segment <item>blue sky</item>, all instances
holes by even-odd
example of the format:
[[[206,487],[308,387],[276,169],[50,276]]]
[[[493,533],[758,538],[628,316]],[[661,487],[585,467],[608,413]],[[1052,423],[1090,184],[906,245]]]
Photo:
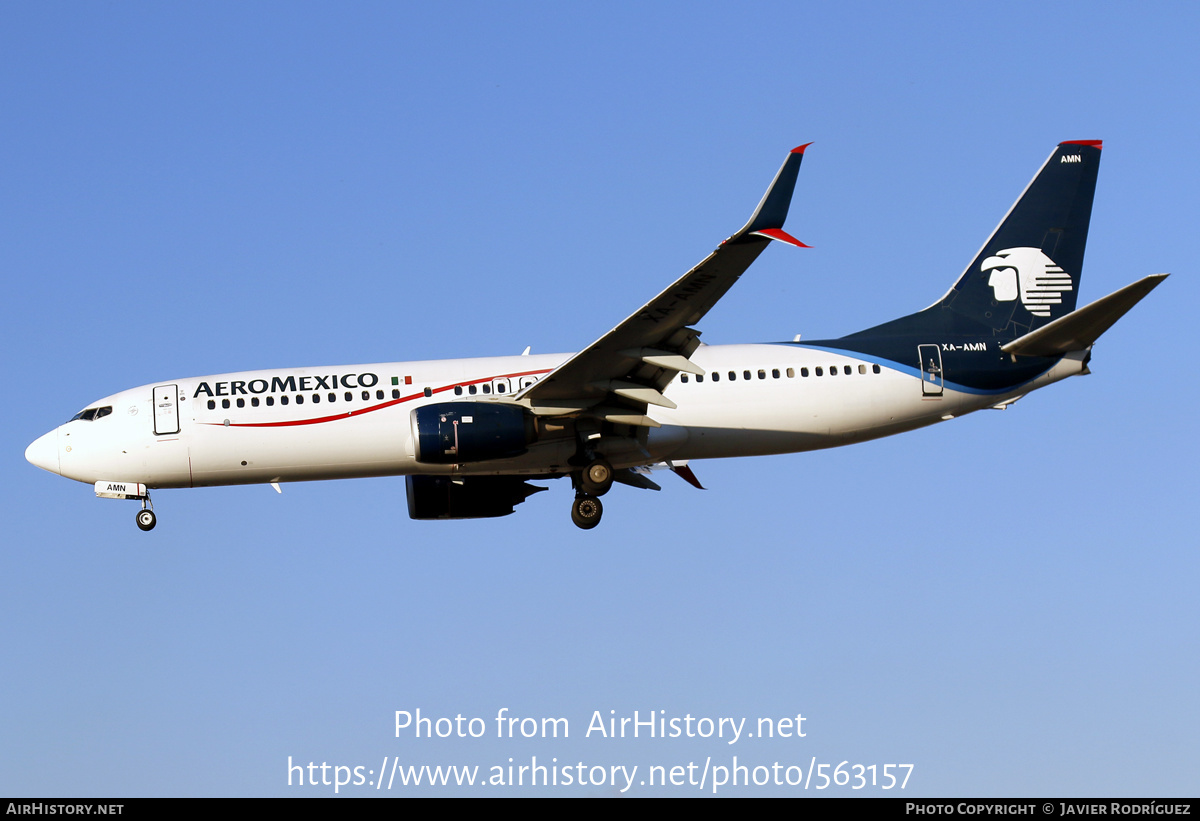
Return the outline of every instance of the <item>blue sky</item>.
[[[545,762],[597,765],[773,764],[915,764],[906,795],[1194,795],[1199,754],[1195,384],[1183,330],[1194,325],[1195,287],[1197,11],[1191,4],[753,4],[204,4],[116,4],[11,4],[0,9],[0,184],[6,396],[0,661],[0,793],[55,796],[329,795],[332,787],[288,787],[287,760],[378,768],[386,755],[420,766]],[[97,398],[139,384],[242,369],[576,350],[609,329],[742,225],[789,148],[811,140],[787,228],[812,249],[771,248],[700,326],[708,343],[840,336],[928,305],[944,292],[1059,140],[1105,140],[1081,297],[1090,301],[1151,272],[1175,274],[1097,344],[1090,378],[1070,380],[1013,406],[894,438],[821,453],[692,464],[707,492],[666,476],[661,494],[617,487],[598,530],[582,533],[568,521],[569,488],[559,481],[502,520],[410,522],[400,479],[159,492],[154,533],[134,528],[135,504],[95,499],[90,488],[34,469],[21,458],[27,444]],[[702,717],[806,717],[804,739],[604,739],[583,736],[594,712]],[[394,737],[395,710],[485,718],[491,733],[480,739]],[[518,717],[567,717],[570,739],[497,740],[492,720],[501,707]],[[433,793],[610,795],[612,784],[536,789],[452,788]],[[728,788],[719,794],[856,794],[770,786]],[[634,794],[693,795],[696,787],[634,787]]]

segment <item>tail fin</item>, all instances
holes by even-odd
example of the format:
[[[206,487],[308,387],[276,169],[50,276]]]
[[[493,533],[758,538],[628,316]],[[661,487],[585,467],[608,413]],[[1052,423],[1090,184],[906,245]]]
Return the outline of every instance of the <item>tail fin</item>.
[[[938,305],[997,330],[1019,335],[1075,310],[1101,151],[1101,141],[1071,141],[1060,143],[965,271]]]

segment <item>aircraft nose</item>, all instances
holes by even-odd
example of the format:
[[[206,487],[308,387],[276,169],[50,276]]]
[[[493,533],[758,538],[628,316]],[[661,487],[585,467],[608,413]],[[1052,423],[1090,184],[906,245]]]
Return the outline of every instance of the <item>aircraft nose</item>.
[[[32,464],[42,469],[56,474],[60,473],[58,438],[58,430],[56,429],[36,439],[25,451],[25,458]]]

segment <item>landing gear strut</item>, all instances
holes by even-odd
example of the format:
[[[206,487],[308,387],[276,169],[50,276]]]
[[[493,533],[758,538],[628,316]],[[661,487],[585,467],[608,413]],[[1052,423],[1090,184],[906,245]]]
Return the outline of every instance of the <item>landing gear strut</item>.
[[[142,502],[143,508],[136,514],[136,523],[138,528],[143,531],[150,531],[156,526],[156,516],[153,511],[148,492]]]
[[[572,521],[581,529],[591,529],[598,525],[602,516],[603,508],[599,498],[585,493],[579,493],[574,500],[571,513]]]

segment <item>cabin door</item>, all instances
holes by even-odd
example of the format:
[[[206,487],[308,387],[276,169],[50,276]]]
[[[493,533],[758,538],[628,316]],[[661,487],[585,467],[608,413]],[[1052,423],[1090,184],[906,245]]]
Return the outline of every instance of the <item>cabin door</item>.
[[[176,385],[156,386],[153,390],[153,413],[154,431],[155,435],[176,434],[180,432],[178,405],[178,390]]]

